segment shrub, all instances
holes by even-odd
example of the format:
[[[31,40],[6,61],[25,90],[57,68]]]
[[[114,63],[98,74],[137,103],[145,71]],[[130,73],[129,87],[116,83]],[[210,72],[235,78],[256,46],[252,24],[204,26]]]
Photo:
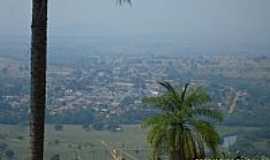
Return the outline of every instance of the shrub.
[[[50,159],[51,160],[60,160],[60,155],[58,154],[53,155]]]
[[[58,124],[54,126],[54,129],[57,131],[62,131],[63,130],[63,126],[59,124]]]
[[[9,149],[9,150],[6,151],[5,154],[8,159],[14,159],[15,155],[15,152],[14,151]]]

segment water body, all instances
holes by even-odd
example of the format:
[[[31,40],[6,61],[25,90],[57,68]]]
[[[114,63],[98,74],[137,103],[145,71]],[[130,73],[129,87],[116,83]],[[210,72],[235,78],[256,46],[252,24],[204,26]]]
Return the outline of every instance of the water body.
[[[228,148],[234,144],[236,143],[238,136],[236,135],[229,135],[231,136],[226,136],[223,138],[223,142],[222,147],[227,148]]]

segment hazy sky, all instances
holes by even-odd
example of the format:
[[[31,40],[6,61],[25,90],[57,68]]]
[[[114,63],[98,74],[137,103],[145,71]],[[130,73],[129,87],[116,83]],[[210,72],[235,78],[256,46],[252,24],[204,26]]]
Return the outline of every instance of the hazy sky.
[[[145,34],[154,33],[158,34],[162,33],[165,34],[169,33],[180,36],[184,38],[200,41],[206,41],[213,42],[218,41],[222,42],[239,41],[248,41],[265,45],[270,45],[270,0],[133,0],[132,8],[127,5],[119,7],[114,0],[49,0],[49,35],[84,35],[89,36],[103,34]],[[31,0],[1,0],[0,5],[0,35],[29,35],[31,18]]]

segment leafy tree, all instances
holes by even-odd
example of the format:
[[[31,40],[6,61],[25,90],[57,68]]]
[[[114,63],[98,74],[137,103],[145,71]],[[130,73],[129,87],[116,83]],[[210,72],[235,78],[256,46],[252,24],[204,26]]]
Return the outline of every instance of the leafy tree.
[[[60,160],[60,155],[58,154],[53,155],[50,159],[51,160]]]
[[[0,153],[4,152],[6,150],[8,146],[5,142],[0,142]]]
[[[222,113],[214,109],[214,107],[210,107],[210,100],[206,91],[200,87],[189,87],[189,83],[185,85],[183,90],[178,91],[169,83],[165,81],[158,83],[166,89],[165,93],[161,95],[153,97],[148,97],[144,98],[144,103],[145,103],[160,110],[160,113],[144,120],[143,127],[150,127],[147,139],[151,146],[153,151],[152,155],[152,159],[157,160],[163,155],[168,155],[170,160],[186,160],[198,158],[205,158],[206,154],[206,147],[216,156],[218,153],[218,145],[220,138],[215,128],[212,124],[214,122],[220,122],[224,119]]]
[[[64,125],[58,124],[54,126],[55,131],[63,131],[63,126]]]
[[[89,123],[86,123],[82,124],[82,129],[83,129],[88,132],[91,130],[91,127]]]
[[[14,151],[9,149],[9,150],[6,151],[5,154],[8,160],[9,159],[10,160],[15,158],[15,152]]]
[[[98,130],[103,130],[106,128],[104,126],[106,125],[102,122],[95,122],[93,125],[93,129]]]

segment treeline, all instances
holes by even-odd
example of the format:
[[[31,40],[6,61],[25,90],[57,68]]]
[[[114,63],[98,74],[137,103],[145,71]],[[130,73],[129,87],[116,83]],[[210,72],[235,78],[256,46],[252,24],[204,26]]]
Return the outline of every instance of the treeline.
[[[252,130],[246,131],[240,131],[242,132],[238,134],[238,137],[236,143],[232,146],[230,147],[230,151],[233,152],[237,151],[243,154],[251,156],[255,158],[260,159],[260,158],[256,157],[262,155],[270,156],[270,149],[269,151],[270,145],[270,140],[269,142],[270,136],[270,129],[267,127],[263,127],[265,128],[260,128]],[[261,143],[260,145],[255,145],[258,144]],[[263,143],[263,147],[262,145]]]
[[[46,117],[46,123],[51,124],[67,124],[88,125],[97,126],[97,128],[105,128],[100,126],[112,125],[118,124],[116,125],[127,124],[138,124],[142,122],[145,118],[155,114],[155,112],[146,111],[131,111],[121,115],[116,116],[112,116],[105,118],[107,114],[98,114],[94,111],[90,109],[79,109],[81,110],[53,114],[49,114],[47,110]],[[6,104],[0,104],[0,123],[3,124],[14,124],[28,125],[29,121],[29,114],[27,110],[19,111],[10,110],[10,106]]]
[[[231,126],[238,126],[257,127],[270,127],[270,119],[269,115],[270,109],[268,106],[261,106],[259,107],[253,107],[244,111],[240,112],[236,112],[231,115],[226,116],[224,123],[224,125]]]
[[[223,125],[228,126],[236,126],[259,127],[270,127],[270,121],[269,116],[270,108],[261,106],[244,112],[236,112],[230,115],[226,115]],[[90,109],[82,109],[75,112],[68,112],[58,113],[54,115],[49,115],[47,111],[46,119],[46,123],[53,124],[94,124],[98,121],[101,121],[98,116],[96,112]],[[17,111],[13,109],[6,103],[0,100],[0,123],[5,124],[28,124],[29,112],[28,114],[27,108],[21,111]],[[136,124],[141,123],[144,118],[155,114],[155,112],[134,111],[128,112],[120,116],[114,116],[107,118],[102,119],[102,123],[106,124],[112,122],[112,121],[118,124]],[[25,106],[21,108],[26,108]]]

